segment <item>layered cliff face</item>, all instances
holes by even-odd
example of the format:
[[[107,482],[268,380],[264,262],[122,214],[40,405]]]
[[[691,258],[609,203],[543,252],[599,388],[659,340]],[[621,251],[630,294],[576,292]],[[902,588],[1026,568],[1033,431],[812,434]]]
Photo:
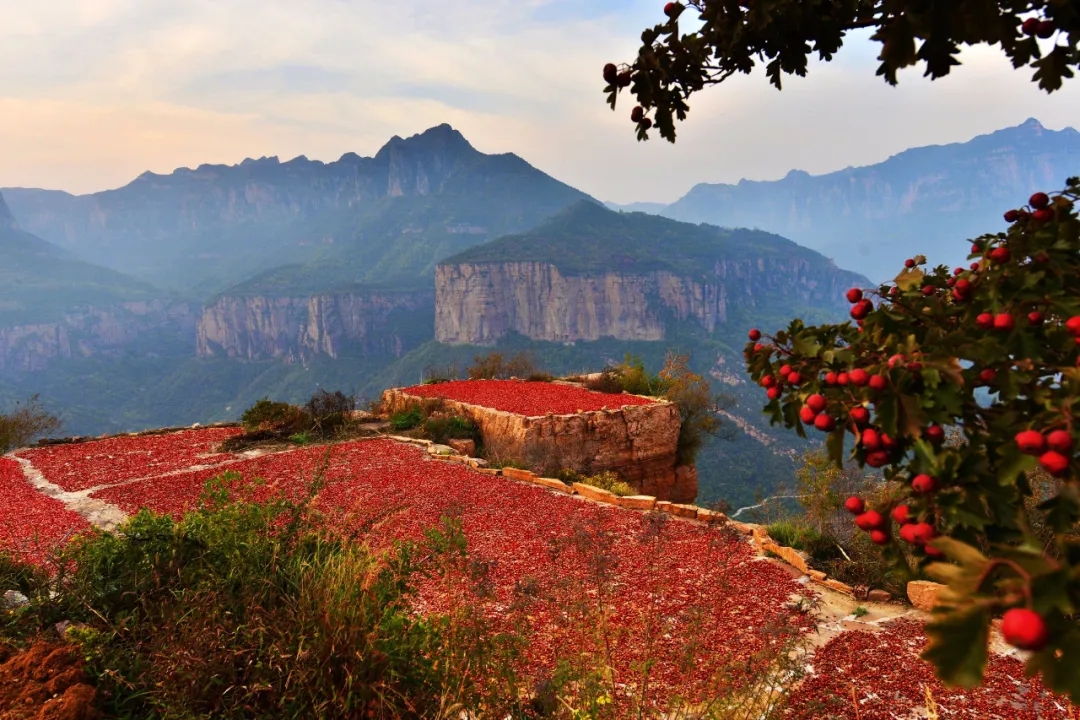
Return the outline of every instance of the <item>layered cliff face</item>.
[[[196,307],[190,303],[161,300],[127,302],[108,307],[85,306],[68,311],[57,321],[15,325],[0,328],[0,372],[9,373],[34,372],[44,370],[53,360],[105,356],[125,349],[149,333],[162,333],[189,343],[193,340],[197,313]]]
[[[398,357],[430,337],[433,294],[429,290],[408,293],[347,293],[300,297],[222,297],[204,308],[198,322],[196,333],[196,354],[201,357],[226,357],[247,360],[282,358],[290,361],[305,360],[318,354],[335,358],[352,355],[382,355]]]

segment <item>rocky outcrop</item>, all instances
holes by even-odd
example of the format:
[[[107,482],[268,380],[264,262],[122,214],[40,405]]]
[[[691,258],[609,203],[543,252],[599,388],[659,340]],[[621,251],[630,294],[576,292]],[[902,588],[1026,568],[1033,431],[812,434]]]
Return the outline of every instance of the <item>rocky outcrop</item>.
[[[196,330],[196,354],[201,357],[225,357],[249,360],[280,358],[303,360],[319,355],[335,358],[345,355],[383,355],[399,357],[430,336],[433,299],[431,291],[419,291],[411,293],[355,293],[319,295],[308,297],[222,297],[203,309]]]
[[[191,303],[150,300],[129,302],[107,307],[82,307],[66,312],[59,321],[19,325],[0,328],[0,373],[43,371],[55,359],[83,358],[114,353],[125,349],[147,334],[156,332],[193,341],[197,309]]]
[[[701,279],[682,277],[668,271],[628,274],[613,272],[590,275],[566,275],[553,264],[541,262],[470,263],[439,265],[436,270],[435,338],[447,344],[493,344],[512,331],[534,340],[570,342],[608,337],[623,340],[662,341],[672,323],[691,320],[710,333],[728,320],[730,310],[784,302],[793,305],[834,305],[850,281],[849,274],[832,267],[824,273],[803,259],[759,258],[755,259],[717,261]]]
[[[677,503],[691,502],[697,495],[696,474],[685,471],[676,475],[676,450],[680,425],[679,412],[673,404],[662,401],[656,403],[568,415],[553,415],[530,417],[450,400],[442,400],[446,409],[470,419],[479,427],[485,451],[490,459],[517,460],[527,464],[542,475],[561,469],[570,469],[589,474],[612,470],[642,494]],[[395,389],[385,391],[382,399],[385,410],[392,413],[422,403],[423,399]]]

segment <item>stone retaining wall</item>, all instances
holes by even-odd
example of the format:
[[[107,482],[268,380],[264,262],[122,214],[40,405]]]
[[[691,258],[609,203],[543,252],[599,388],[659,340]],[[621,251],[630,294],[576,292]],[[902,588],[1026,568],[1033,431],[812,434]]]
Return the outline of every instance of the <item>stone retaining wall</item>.
[[[446,409],[471,420],[478,426],[488,457],[523,462],[542,475],[561,468],[589,474],[612,470],[641,493],[677,503],[691,502],[697,495],[697,477],[692,467],[676,471],[675,459],[681,419],[675,405],[667,401],[567,415],[550,415],[530,417],[447,399],[440,399]],[[399,389],[390,389],[382,395],[384,411],[395,413],[432,400],[408,394]]]

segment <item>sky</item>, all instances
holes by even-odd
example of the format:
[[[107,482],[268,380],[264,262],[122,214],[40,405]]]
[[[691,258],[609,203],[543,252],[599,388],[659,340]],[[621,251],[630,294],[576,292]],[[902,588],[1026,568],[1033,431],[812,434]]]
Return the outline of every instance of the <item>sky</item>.
[[[393,135],[406,137],[447,121],[484,153],[514,152],[549,174],[602,200],[673,202],[697,183],[776,179],[797,168],[815,174],[878,162],[909,147],[961,141],[1035,117],[1051,130],[1080,124],[1080,78],[1050,96],[1036,89],[1028,69],[1014,70],[999,49],[985,47],[966,50],[950,77],[930,83],[917,68],[902,72],[896,89],[875,76],[877,48],[866,33],[851,37],[832,63],[813,63],[807,78],[790,77],[778,93],[760,72],[736,77],[696,95],[674,146],[656,136],[643,144],[635,139],[628,98],[613,113],[604,101],[602,64],[633,60],[642,30],[663,20],[662,2],[635,0],[181,0],[0,0],[0,186],[42,187],[84,193],[119,187],[143,173],[275,155],[284,161],[300,155],[329,162],[350,151],[370,157]]]

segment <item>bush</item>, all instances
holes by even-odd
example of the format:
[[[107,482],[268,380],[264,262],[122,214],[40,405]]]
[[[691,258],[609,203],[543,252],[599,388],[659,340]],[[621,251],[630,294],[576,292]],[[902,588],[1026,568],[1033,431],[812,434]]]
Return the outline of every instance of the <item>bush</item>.
[[[304,408],[306,412],[312,419],[312,430],[318,435],[327,436],[335,433],[345,426],[351,419],[356,407],[356,399],[354,395],[346,395],[340,391],[329,392],[320,389],[309,399]]]
[[[24,446],[34,439],[46,433],[52,432],[60,428],[63,424],[60,418],[44,410],[39,401],[39,396],[35,394],[23,405],[17,403],[15,409],[10,413],[0,415],[0,456],[15,448]]]
[[[448,439],[471,439],[479,442],[480,436],[478,427],[468,419],[457,416],[436,416],[427,418],[423,423],[423,431],[425,436],[436,443],[445,444]]]
[[[311,415],[303,409],[288,403],[272,401],[264,397],[245,410],[240,419],[245,431],[269,431],[290,435],[311,429],[312,420]]]
[[[619,475],[612,471],[605,471],[597,474],[589,475],[570,470],[563,469],[556,472],[555,476],[568,484],[576,482],[606,490],[621,497],[636,495],[638,491],[621,479]]]
[[[507,361],[501,353],[493,352],[483,356],[475,356],[473,365],[467,369],[468,378],[472,380],[483,379],[508,379],[512,377],[523,378],[547,375],[536,368],[532,354],[525,352],[519,352]]]
[[[391,414],[389,420],[392,429],[396,431],[403,431],[410,430],[419,426],[425,420],[419,408],[414,407]]]

